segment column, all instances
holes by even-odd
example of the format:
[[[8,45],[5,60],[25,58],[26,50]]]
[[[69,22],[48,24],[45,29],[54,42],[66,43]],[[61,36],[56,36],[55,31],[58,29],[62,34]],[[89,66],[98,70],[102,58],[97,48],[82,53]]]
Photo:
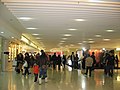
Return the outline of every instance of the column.
[[[2,60],[1,53],[0,54],[0,71],[2,71]],[[0,52],[3,52],[2,51],[2,37],[0,37]]]
[[[9,56],[8,51],[9,53],[9,41],[7,40],[1,40],[3,41],[2,46],[3,47],[2,50],[2,55],[1,53],[2,57],[2,71],[6,71],[7,64]]]

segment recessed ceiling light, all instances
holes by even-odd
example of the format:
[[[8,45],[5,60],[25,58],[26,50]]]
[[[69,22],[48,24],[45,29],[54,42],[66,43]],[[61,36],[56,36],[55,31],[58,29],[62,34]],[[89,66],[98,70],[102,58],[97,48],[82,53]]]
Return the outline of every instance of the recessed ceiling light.
[[[90,38],[90,39],[87,40],[94,40]]]
[[[73,19],[76,21],[87,21],[84,19]]]
[[[66,42],[64,41],[59,41],[62,42]]]
[[[83,43],[86,43],[88,41],[83,41]]]
[[[79,43],[77,44],[81,44],[83,43]]]
[[[106,32],[114,32],[114,30],[106,30]]]
[[[35,36],[40,35],[38,34],[31,34]]]
[[[3,33],[5,32],[0,32]]]
[[[96,35],[94,36],[96,37],[100,37],[102,36],[98,34]]]
[[[103,2],[105,1],[99,0],[89,0],[89,2]]]
[[[94,43],[96,41],[88,41],[88,43]]]
[[[68,37],[73,35],[69,34],[64,34],[64,36],[68,36]]]
[[[103,41],[110,41],[110,39],[103,39]]]
[[[38,28],[25,28],[28,29],[30,29],[33,30]]]
[[[62,38],[63,40],[67,40],[67,38]]]
[[[27,21],[32,19],[33,18],[27,17],[19,17],[18,19]]]
[[[71,29],[73,28],[67,30],[74,31],[78,29]]]

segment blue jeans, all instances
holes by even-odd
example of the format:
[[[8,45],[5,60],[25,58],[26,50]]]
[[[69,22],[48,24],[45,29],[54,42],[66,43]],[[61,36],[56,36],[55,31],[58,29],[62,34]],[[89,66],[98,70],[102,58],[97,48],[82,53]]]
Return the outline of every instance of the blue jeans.
[[[40,74],[39,72],[39,78],[46,78],[47,76],[47,69],[45,68],[46,69],[40,68],[40,72],[39,70]]]

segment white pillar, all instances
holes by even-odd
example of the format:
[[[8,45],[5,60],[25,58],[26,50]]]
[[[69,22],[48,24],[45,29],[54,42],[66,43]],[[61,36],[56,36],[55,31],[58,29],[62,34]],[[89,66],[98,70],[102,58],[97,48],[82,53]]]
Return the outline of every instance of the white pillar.
[[[7,53],[8,51],[9,53],[9,41],[7,40],[3,40],[3,44],[2,55],[2,71],[6,71],[7,64],[9,56]]]
[[[1,54],[2,50],[2,37],[0,37],[0,71],[2,71],[2,54],[1,56],[2,52]]]

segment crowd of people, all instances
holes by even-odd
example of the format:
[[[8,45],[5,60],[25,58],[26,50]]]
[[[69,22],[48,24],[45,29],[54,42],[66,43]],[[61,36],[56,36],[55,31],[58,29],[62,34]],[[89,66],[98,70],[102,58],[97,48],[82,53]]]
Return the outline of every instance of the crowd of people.
[[[34,55],[30,54],[26,52],[24,55],[21,53],[18,54],[16,58],[17,64],[15,69],[18,74],[19,74],[21,71],[24,76],[31,74],[30,70],[32,67],[33,71],[35,77],[34,82],[39,81],[39,85],[40,84],[42,83],[42,79],[45,79],[45,82],[47,82],[47,69],[48,67],[52,67],[54,71],[55,69],[56,71],[56,66],[58,66],[58,70],[62,69],[61,68],[61,66],[62,66],[64,70],[67,63],[67,60],[70,59],[72,63],[71,65],[72,69],[79,69],[80,67],[78,63],[80,61],[81,61],[81,69],[84,69],[85,70],[84,74],[87,75],[88,75],[88,71],[89,71],[89,75],[91,78],[91,73],[94,69],[96,65],[96,58],[94,54],[95,54],[93,51],[91,56],[89,53],[85,54],[83,58],[81,60],[79,59],[78,54],[74,54],[74,52],[70,53],[72,54],[67,57],[66,55],[61,56],[60,54],[58,55],[57,56],[55,52],[53,55],[48,55],[43,51],[45,50],[41,50],[41,52]],[[114,52],[112,49],[110,52],[105,55],[104,60],[104,71],[105,75],[108,75],[112,77],[113,75],[114,63],[117,58],[118,61],[118,56],[114,57]]]
[[[48,59],[49,59],[45,52],[43,51],[45,50],[40,50],[42,51],[34,56],[32,55],[28,55],[30,54],[26,52],[24,56],[22,53],[19,53],[16,58],[17,63],[16,68],[17,69],[15,69],[17,73],[23,72],[22,73],[25,77],[27,73],[28,75],[31,74],[30,69],[33,68],[33,72],[35,77],[34,81],[35,83],[38,79],[40,85],[42,82],[42,78],[46,79],[45,80],[46,83],[47,81],[47,67]],[[39,73],[39,77],[38,75]]]
[[[61,55],[56,55],[56,53],[53,54],[55,55],[50,56],[52,55],[48,55],[43,51],[45,50],[41,50],[41,52],[36,54],[37,55],[32,55],[32,54],[30,55],[27,51],[24,55],[21,53],[19,53],[16,58],[17,64],[15,69],[18,74],[20,74],[22,72],[23,75],[25,76],[31,74],[31,70],[29,69],[33,69],[33,72],[35,77],[34,82],[39,81],[39,85],[40,84],[42,83],[42,79],[45,79],[45,82],[47,82],[47,67],[53,67],[53,69],[56,69],[57,64],[58,65],[58,69],[59,71],[62,64],[64,69],[66,64],[67,58],[66,60],[66,55],[63,55],[61,58]]]

